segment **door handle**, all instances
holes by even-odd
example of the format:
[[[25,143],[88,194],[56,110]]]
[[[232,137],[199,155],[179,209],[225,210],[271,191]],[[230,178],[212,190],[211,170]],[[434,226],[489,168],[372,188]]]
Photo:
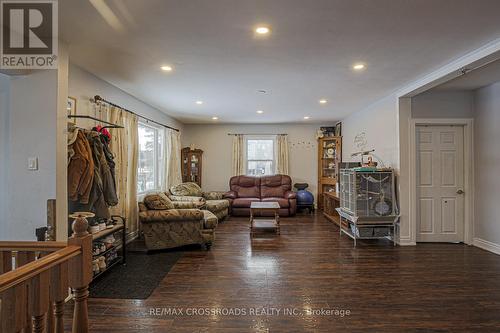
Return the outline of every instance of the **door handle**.
[[[455,192],[458,194],[464,194],[465,192],[461,189],[460,189]]]

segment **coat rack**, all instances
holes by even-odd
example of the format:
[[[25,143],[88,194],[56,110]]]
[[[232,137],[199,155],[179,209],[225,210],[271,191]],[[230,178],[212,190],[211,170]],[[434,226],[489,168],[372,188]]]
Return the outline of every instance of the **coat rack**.
[[[118,128],[123,129],[124,127],[120,125],[119,125],[109,122],[99,119],[98,118],[86,115],[68,115],[68,118],[75,118],[84,119],[88,119],[103,123],[107,125],[102,128]]]

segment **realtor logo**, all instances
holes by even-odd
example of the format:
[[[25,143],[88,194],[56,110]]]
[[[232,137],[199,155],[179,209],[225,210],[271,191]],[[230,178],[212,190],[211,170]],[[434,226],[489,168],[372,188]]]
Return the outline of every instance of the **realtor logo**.
[[[57,69],[58,36],[57,31],[57,0],[33,1],[28,1],[0,0],[1,16],[1,40],[0,54],[1,58],[0,69]]]

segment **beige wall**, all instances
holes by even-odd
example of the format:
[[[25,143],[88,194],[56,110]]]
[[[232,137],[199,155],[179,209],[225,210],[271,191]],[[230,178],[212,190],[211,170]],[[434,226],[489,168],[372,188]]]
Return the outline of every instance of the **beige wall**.
[[[411,110],[412,118],[473,118],[473,91],[452,91],[432,90],[411,98]]]
[[[323,125],[311,124],[277,124],[275,125],[186,125],[182,134],[182,140],[183,148],[192,144],[204,151],[203,163],[202,186],[204,190],[228,190],[228,183],[231,176],[231,160],[232,138],[228,133],[257,134],[276,134],[285,133],[289,135],[290,157],[290,163],[289,168],[293,183],[300,182],[309,182],[309,189],[316,197],[317,181],[317,148],[316,131]]]
[[[73,97],[77,99],[77,113],[81,114],[94,116],[93,107],[89,100],[97,94],[109,101],[119,105],[138,114],[166,125],[174,127],[182,130],[183,124],[157,109],[139,100],[133,96],[75,65],[70,63],[69,68],[69,96]],[[78,120],[79,126],[93,126],[94,122]]]
[[[366,140],[365,150],[375,149],[375,155],[379,157],[387,167],[399,168],[398,113],[398,98],[395,96],[390,96],[361,111],[357,112],[342,120],[343,146],[343,161],[360,161],[359,157],[352,158],[351,154],[360,150],[355,141],[356,136],[364,136]]]

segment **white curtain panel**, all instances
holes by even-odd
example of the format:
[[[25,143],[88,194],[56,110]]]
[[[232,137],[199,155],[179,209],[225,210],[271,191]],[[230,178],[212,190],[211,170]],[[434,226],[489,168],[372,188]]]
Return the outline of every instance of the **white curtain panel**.
[[[109,129],[112,138],[110,144],[110,148],[114,156],[115,166],[115,176],[117,192],[119,201],[118,205],[110,208],[111,214],[125,217],[127,230],[128,234],[136,234],[139,228],[138,222],[137,187],[138,149],[138,117],[133,114],[116,107],[109,107],[107,111],[107,119],[112,123],[123,126],[123,129]]]
[[[289,171],[289,155],[288,138],[288,134],[279,134],[276,138],[276,173],[281,174],[288,175]]]
[[[164,186],[166,192],[171,187],[178,184],[182,183],[181,168],[181,147],[180,132],[170,129],[165,129],[165,173],[164,178],[165,182]]]
[[[244,136],[241,134],[237,134],[233,136],[232,149],[232,172],[233,176],[244,175],[245,173],[244,158],[243,153],[244,155]]]

